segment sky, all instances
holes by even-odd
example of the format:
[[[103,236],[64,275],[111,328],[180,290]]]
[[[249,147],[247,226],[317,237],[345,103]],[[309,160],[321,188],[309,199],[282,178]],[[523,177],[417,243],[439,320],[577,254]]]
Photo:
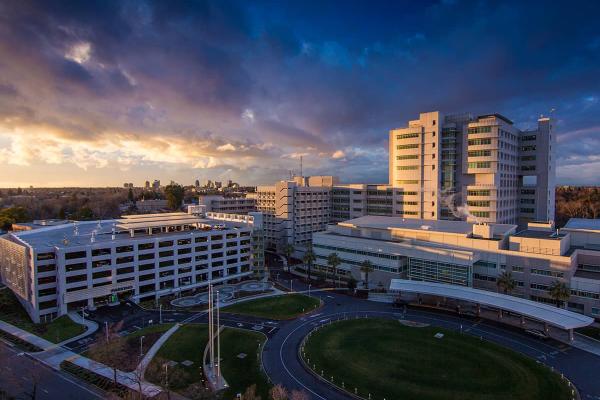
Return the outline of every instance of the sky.
[[[337,174],[343,182],[387,183],[388,132],[427,111],[484,113],[501,112],[523,129],[536,127],[538,116],[553,113],[558,140],[558,184],[600,185],[600,46],[599,1],[492,2],[478,1],[224,1],[98,1],[8,0],[0,2],[0,187],[33,186],[119,186],[128,181],[141,186],[145,180],[192,184],[196,179],[233,180],[245,185],[267,184],[299,172],[299,157],[303,158],[304,174]]]

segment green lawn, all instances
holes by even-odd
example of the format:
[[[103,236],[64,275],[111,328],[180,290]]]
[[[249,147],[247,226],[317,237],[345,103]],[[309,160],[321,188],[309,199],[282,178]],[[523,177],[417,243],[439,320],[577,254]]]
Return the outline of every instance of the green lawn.
[[[225,390],[222,397],[224,399],[234,399],[237,393],[244,393],[245,390],[252,385],[256,385],[256,394],[263,399],[268,399],[270,386],[265,376],[260,369],[260,360],[257,356],[260,347],[265,342],[265,336],[259,333],[230,328],[226,328],[222,333],[221,343],[222,374],[229,385],[229,389]],[[238,357],[242,353],[246,356],[242,358]]]
[[[306,312],[316,309],[320,304],[319,299],[300,294],[289,294],[287,295],[275,296],[238,303],[221,309],[224,312],[247,315],[280,320],[291,319]]]
[[[495,400],[505,399],[520,400],[556,400],[570,399],[569,391],[558,375],[531,359],[510,350],[465,334],[461,334],[432,327],[418,328],[402,326],[398,321],[379,319],[360,319],[338,322],[320,329],[309,338],[305,347],[305,358],[318,374],[322,373],[329,379],[333,375],[335,384],[345,383],[347,389],[358,388],[358,394],[366,398],[370,392],[373,399],[409,399],[432,400],[462,399]],[[445,335],[441,340],[433,337],[440,331]]]
[[[170,361],[175,361],[179,363],[176,366],[168,368],[169,385],[169,389],[179,392],[184,395],[199,391],[204,378],[202,365],[204,350],[208,341],[208,326],[205,324],[196,324],[192,325],[185,325],[179,328],[160,349],[152,361],[146,372],[145,376],[149,381],[160,385],[164,385],[164,370],[163,363]],[[191,360],[194,364],[188,367],[181,364],[182,361]]]
[[[11,324],[41,337],[52,342],[57,343],[85,332],[85,327],[74,322],[66,315],[60,317],[49,323],[34,324],[29,317],[27,313],[10,289],[2,289],[0,292],[0,320]]]

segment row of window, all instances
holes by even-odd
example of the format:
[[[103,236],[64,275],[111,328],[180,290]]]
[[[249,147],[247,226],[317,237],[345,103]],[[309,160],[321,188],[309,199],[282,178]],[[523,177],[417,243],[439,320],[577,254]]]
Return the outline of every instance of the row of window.
[[[492,129],[492,127],[490,126],[479,126],[477,127],[469,127],[468,130],[468,134],[488,133],[491,133]]]
[[[398,134],[396,137],[397,140],[413,138],[417,138],[421,135],[418,133],[409,133],[405,134]]]

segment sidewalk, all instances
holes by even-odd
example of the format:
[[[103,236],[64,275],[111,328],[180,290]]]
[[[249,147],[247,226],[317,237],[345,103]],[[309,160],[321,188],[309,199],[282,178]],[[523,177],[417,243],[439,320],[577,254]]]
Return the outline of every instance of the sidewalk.
[[[181,323],[177,323],[163,334],[152,346],[147,352],[139,364],[137,368],[141,371],[141,375],[144,379],[145,372],[148,366],[158,351],[167,340],[181,327]]]
[[[0,320],[0,330],[4,331],[24,341],[34,345],[44,350],[52,349],[58,345],[31,333],[21,329],[13,325]]]
[[[82,318],[77,312],[72,311],[68,313],[69,318],[74,322],[80,325],[85,325],[86,329],[83,333],[74,337],[70,338],[58,343],[58,346],[62,346],[71,342],[73,342],[90,335],[96,332],[99,328],[98,324],[94,321]]]
[[[83,368],[87,369],[112,380],[114,376],[112,368],[77,354],[60,346],[60,344],[55,344],[3,321],[0,321],[0,329],[29,343],[43,349],[43,352],[28,353],[34,358],[56,370],[60,370],[60,365],[63,361],[67,360]],[[139,380],[136,376],[135,372],[129,372],[117,371],[117,381],[122,384],[137,392],[139,389]],[[162,388],[142,380],[141,385],[144,396],[152,397],[162,392]]]

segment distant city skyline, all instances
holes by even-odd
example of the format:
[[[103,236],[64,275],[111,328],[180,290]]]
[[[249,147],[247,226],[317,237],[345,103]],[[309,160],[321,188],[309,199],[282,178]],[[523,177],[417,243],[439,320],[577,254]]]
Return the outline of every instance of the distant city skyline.
[[[423,111],[494,113],[509,114],[519,128],[533,128],[540,115],[553,112],[558,137],[557,184],[600,185],[600,25],[584,22],[600,11],[599,3],[490,3],[447,0],[415,3],[385,2],[274,3],[262,2],[52,2],[37,1],[7,2],[0,9],[0,187],[122,186],[125,181],[143,187],[145,180],[191,184],[196,180],[232,180],[243,185],[267,184],[289,177],[289,171],[299,172],[299,157],[304,156],[304,175],[338,175],[343,183],[386,183],[388,179],[388,133]]]

